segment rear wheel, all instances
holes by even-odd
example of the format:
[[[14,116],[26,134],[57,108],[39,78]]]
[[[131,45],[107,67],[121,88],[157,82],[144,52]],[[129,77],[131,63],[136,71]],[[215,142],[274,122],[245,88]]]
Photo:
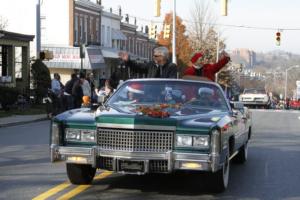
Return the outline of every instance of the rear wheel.
[[[96,168],[94,168],[90,165],[76,164],[67,163],[66,166],[67,174],[69,179],[72,184],[79,184],[77,185],[84,184],[90,184],[95,176]]]

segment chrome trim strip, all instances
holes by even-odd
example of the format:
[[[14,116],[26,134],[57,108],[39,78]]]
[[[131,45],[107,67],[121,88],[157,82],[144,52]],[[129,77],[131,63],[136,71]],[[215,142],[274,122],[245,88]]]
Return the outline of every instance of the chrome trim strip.
[[[59,150],[58,148],[60,154],[69,155],[73,155],[88,156],[92,156],[92,148],[75,147],[61,147],[60,145]]]
[[[114,157],[126,159],[126,158],[129,159],[131,158],[144,160],[149,159],[167,160],[168,158],[166,153],[162,153],[148,152],[132,152],[114,151],[107,151],[99,149],[98,150],[98,156],[109,157]]]
[[[210,158],[209,154],[203,154],[187,153],[174,153],[174,160],[200,160],[198,161],[202,160],[201,161],[205,160],[206,161],[210,160]]]
[[[237,155],[239,152],[240,151],[237,151],[233,153],[229,158],[229,160],[233,159],[233,157]]]
[[[133,129],[150,130],[157,130],[174,131],[176,130],[176,126],[168,126],[150,125],[145,125],[127,124],[123,124],[105,123],[97,123],[97,127],[100,128],[112,128],[129,129]]]

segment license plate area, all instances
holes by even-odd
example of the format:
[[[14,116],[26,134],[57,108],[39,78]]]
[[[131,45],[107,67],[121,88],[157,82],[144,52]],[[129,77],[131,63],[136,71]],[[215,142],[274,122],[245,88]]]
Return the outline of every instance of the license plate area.
[[[118,160],[118,171],[129,173],[145,173],[145,161],[140,161],[124,160]]]

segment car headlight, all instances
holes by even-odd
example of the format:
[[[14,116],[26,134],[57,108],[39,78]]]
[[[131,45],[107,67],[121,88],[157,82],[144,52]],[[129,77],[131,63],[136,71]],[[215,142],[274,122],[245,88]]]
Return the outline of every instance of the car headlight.
[[[209,141],[209,136],[193,136],[193,146],[196,147],[202,147],[200,148],[204,147],[208,147]]]
[[[96,134],[95,130],[89,130],[71,129],[66,129],[66,135],[65,137],[67,141],[71,141],[86,142],[96,142]]]
[[[67,141],[80,141],[81,137],[80,130],[78,129],[66,129],[66,133],[65,137]]]
[[[187,147],[204,148],[208,148],[209,144],[209,136],[194,136],[188,135],[190,136],[184,135],[177,135],[176,138],[176,146],[181,147]]]
[[[84,142],[95,142],[96,137],[95,136],[95,131],[93,130],[81,130],[81,141]]]
[[[192,146],[192,136],[182,136],[178,135],[176,138],[176,145],[179,146]]]

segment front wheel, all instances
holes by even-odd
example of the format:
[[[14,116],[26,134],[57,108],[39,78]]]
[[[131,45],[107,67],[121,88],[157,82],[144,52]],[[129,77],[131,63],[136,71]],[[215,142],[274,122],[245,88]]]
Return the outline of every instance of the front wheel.
[[[248,143],[246,142],[240,149],[238,153],[234,158],[234,161],[237,163],[245,163],[247,161],[248,153]]]
[[[82,184],[90,184],[95,176],[96,168],[94,168],[90,165],[79,164],[75,164],[67,163],[66,166],[67,174],[70,181],[73,184],[81,185]]]
[[[216,172],[217,173],[212,174],[213,176],[213,186],[215,191],[218,192],[222,192],[227,188],[229,179],[230,164],[229,157],[229,150],[226,156],[225,160],[221,169]]]

